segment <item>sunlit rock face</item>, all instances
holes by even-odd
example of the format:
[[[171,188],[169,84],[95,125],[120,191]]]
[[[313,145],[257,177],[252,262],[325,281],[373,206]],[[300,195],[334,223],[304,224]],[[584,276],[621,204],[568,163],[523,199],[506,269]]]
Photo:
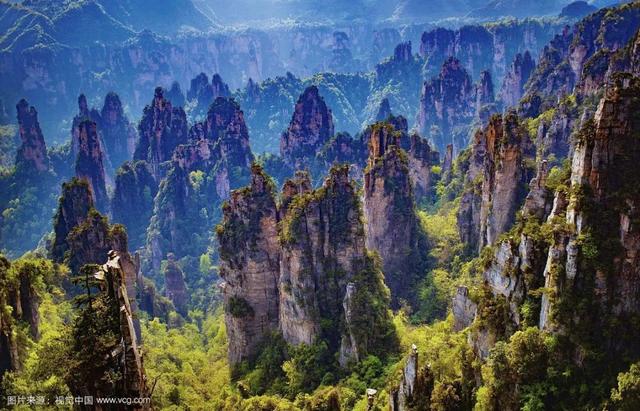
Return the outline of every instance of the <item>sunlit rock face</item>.
[[[532,73],[535,68],[535,62],[532,57],[530,52],[526,51],[524,54],[518,53],[515,58],[504,78],[498,97],[504,107],[513,107],[519,102],[524,92],[524,88]]]
[[[364,215],[366,219],[367,247],[378,252],[382,258],[385,280],[391,291],[394,306],[398,306],[403,299],[412,305],[416,300],[415,289],[422,275],[426,262],[427,247],[425,234],[421,231],[415,211],[415,204],[407,154],[400,146],[402,133],[397,131],[390,123],[377,123],[371,127],[368,164],[364,174]]]
[[[493,117],[485,130],[480,130],[476,133],[471,151],[470,162],[466,177],[469,186],[463,193],[457,217],[460,237],[470,250],[481,250],[484,246],[493,244],[500,234],[508,230],[515,221],[515,215],[525,199],[527,185],[534,174],[525,161],[534,158],[535,152],[527,131],[520,123],[515,112],[508,112],[504,118],[497,115]]]
[[[221,275],[224,279],[225,321],[230,335],[229,360],[235,364],[256,354],[262,341],[272,333],[279,333],[291,345],[312,344],[321,338],[337,356],[341,365],[361,359],[382,341],[389,352],[394,351],[397,343],[390,325],[390,318],[385,304],[389,304],[389,296],[377,260],[365,249],[365,234],[358,195],[354,181],[350,179],[348,167],[334,167],[320,189],[312,190],[308,174],[301,172],[284,184],[281,205],[276,204],[273,183],[260,167],[254,165],[250,186],[233,192],[224,212],[223,223],[216,229],[220,245]],[[356,302],[366,297],[372,305],[366,309]],[[328,323],[335,325],[327,328]]]
[[[234,192],[224,210],[223,222],[218,231],[221,258],[220,275],[226,281],[223,290],[225,305],[225,320],[229,337],[229,361],[234,364],[249,357],[256,351],[258,345],[268,333],[276,331],[279,326],[279,303],[278,284],[280,272],[279,261],[279,248],[277,227],[278,217],[273,189],[267,177],[260,170],[255,169],[248,189]]]

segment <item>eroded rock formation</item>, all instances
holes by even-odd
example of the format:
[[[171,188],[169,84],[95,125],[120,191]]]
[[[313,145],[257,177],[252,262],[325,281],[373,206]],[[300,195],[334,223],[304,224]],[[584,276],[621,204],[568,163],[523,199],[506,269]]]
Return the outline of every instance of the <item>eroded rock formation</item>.
[[[389,298],[377,261],[366,249],[359,200],[354,182],[350,179],[348,166],[333,168],[322,187],[312,192],[308,175],[300,174],[284,185],[282,209],[276,205],[273,184],[259,166],[254,166],[251,186],[233,192],[230,203],[224,210],[224,220],[217,230],[220,243],[221,273],[224,279],[225,315],[228,332],[235,337],[230,339],[229,358],[232,363],[254,356],[259,343],[270,333],[277,332],[290,344],[312,344],[319,340],[325,341],[330,349],[338,355],[340,364],[344,365],[382,349],[386,352],[393,352],[397,343],[387,309]],[[357,301],[369,301],[366,307]]]
[[[230,196],[230,191],[247,184],[250,178],[250,167],[253,157],[249,144],[249,137],[243,114],[234,99],[218,97],[210,107],[205,123],[198,123],[192,127],[189,141],[176,147],[172,155],[171,161],[166,164],[167,175],[160,184],[156,198],[147,243],[154,272],[160,274],[161,262],[170,251],[179,259],[196,249],[205,252],[211,234],[209,229],[221,220],[220,204]]]
[[[505,76],[498,97],[504,107],[508,108],[513,107],[519,102],[524,92],[524,87],[529,79],[535,67],[535,62],[528,50],[524,54],[518,53]]]
[[[639,238],[634,228],[640,196],[636,187],[640,177],[638,170],[640,154],[636,138],[640,125],[635,114],[640,108],[638,97],[640,86],[638,79],[629,75],[617,75],[599,104],[593,120],[582,126],[573,156],[570,180],[573,194],[569,199],[566,214],[566,222],[572,230],[564,233],[564,241],[558,241],[558,245],[567,244],[564,250],[557,247],[552,248],[556,253],[550,251],[545,272],[546,286],[550,291],[545,296],[540,324],[543,329],[567,330],[584,327],[593,327],[593,322],[604,321],[602,327],[615,327],[616,323],[607,319],[614,317],[621,318],[636,315],[640,312],[638,257]],[[573,318],[567,315],[566,308],[562,303],[569,295],[590,305],[588,318]],[[634,338],[634,332],[613,333],[618,338]],[[589,247],[593,247],[599,262],[592,261]],[[563,201],[556,195],[556,203]]]
[[[184,316],[187,314],[188,295],[185,283],[184,274],[182,270],[175,260],[174,254],[169,254],[167,257],[167,263],[164,269],[165,285],[165,295],[173,304],[177,312]]]
[[[110,92],[105,97],[103,106],[100,113],[100,119],[97,123],[102,142],[104,143],[104,149],[112,166],[109,172],[118,167],[123,163],[132,159],[133,157],[137,140],[137,135],[134,128],[129,122],[128,118],[125,116],[119,96],[115,92]]]
[[[401,300],[405,300],[411,304],[416,302],[415,292],[418,283],[424,274],[427,260],[426,256],[427,250],[426,237],[419,224],[415,209],[415,205],[410,173],[408,156],[400,146],[402,133],[397,131],[390,123],[377,123],[371,127],[368,164],[364,176],[364,205],[367,235],[367,247],[378,252],[382,260],[386,283],[391,288],[393,306],[398,306]]]
[[[47,171],[50,165],[45,142],[38,120],[38,115],[36,109],[28,104],[26,100],[22,99],[18,103],[16,107],[17,111],[17,117],[19,128],[19,133],[21,144],[16,157],[16,167],[21,170],[27,171],[32,170],[36,170],[39,172]]]
[[[201,73],[191,80],[190,87],[186,95],[187,100],[194,102],[195,106],[192,113],[195,117],[199,117],[207,113],[210,105],[219,97],[229,98],[231,94],[228,85],[224,82],[219,74],[214,74],[211,79],[211,83],[210,84],[206,73]]]
[[[117,364],[122,376],[117,385],[108,388],[112,390],[115,388],[119,394],[136,398],[147,398],[150,394],[144,370],[140,342],[139,321],[137,317],[137,307],[131,303],[135,303],[135,294],[136,266],[132,264],[131,257],[126,250],[122,251],[110,250],[107,255],[107,260],[93,276],[99,281],[102,291],[109,296],[106,300],[117,306],[114,311],[118,313],[119,331],[119,349],[114,351],[110,359]],[[150,409],[148,404],[138,404],[133,408],[140,409]]]
[[[60,198],[57,212],[54,218],[54,240],[52,245],[51,254],[53,260],[57,262],[63,262],[65,258],[65,254],[68,250],[67,237],[75,227],[80,225],[84,221],[88,215],[90,210],[94,207],[94,201],[89,183],[86,179],[79,179],[75,178],[68,182],[62,184],[62,193]]]
[[[516,212],[520,207],[526,196],[526,187],[533,174],[530,163],[535,155],[528,133],[519,122],[517,115],[513,112],[508,112],[503,119],[500,115],[493,116],[485,130],[476,132],[470,156],[464,191],[457,217],[460,236],[464,243],[472,250],[481,250],[484,246],[493,244],[500,234],[508,230],[514,222]]]
[[[25,351],[20,342],[25,336],[21,333],[25,332],[33,339],[39,338],[40,317],[39,308],[42,290],[39,285],[43,280],[44,276],[50,274],[43,271],[49,269],[44,261],[19,261],[12,263],[0,254],[0,281],[2,285],[0,292],[0,382],[5,371],[16,371],[22,369],[25,358],[21,358]],[[20,329],[24,324],[26,329]]]
[[[286,164],[295,169],[305,169],[314,163],[316,154],[334,134],[334,128],[331,110],[327,106],[324,100],[320,95],[317,87],[313,86],[307,88],[299,98],[295,106],[294,113],[288,128],[282,135],[280,143],[280,152]]]
[[[470,125],[476,113],[475,99],[476,95],[471,78],[458,59],[451,57],[443,63],[439,76],[423,84],[417,118],[417,128],[420,134],[428,137],[433,141],[439,151],[443,151],[447,144],[454,144],[454,151],[458,151],[466,146],[466,130],[462,133],[455,128],[462,124]]]
[[[87,180],[91,188],[91,192],[94,198],[94,202],[99,210],[104,211],[109,210],[109,203],[106,188],[106,182],[104,162],[104,153],[97,130],[97,124],[90,120],[85,120],[79,124],[78,147],[78,151],[75,166],[75,171],[76,177]]]
[[[164,175],[161,164],[171,159],[174,149],[180,144],[187,143],[188,129],[186,115],[182,107],[174,108],[170,102],[164,98],[162,87],[158,87],[155,91],[154,97],[150,105],[146,106],[141,120],[138,127],[139,139],[134,155],[134,160],[144,160],[148,162],[155,178],[158,179]]]
[[[116,174],[114,193],[111,202],[111,209],[114,222],[122,224],[126,227],[129,237],[129,243],[132,249],[137,249],[146,242],[146,230],[153,212],[154,200],[158,190],[158,186],[151,172],[149,165],[145,161],[125,162],[118,170]]]
[[[223,290],[225,309],[225,320],[229,337],[229,360],[233,365],[251,356],[265,336],[278,330],[280,318],[279,313],[279,278],[280,274],[279,257],[280,252],[277,227],[278,217],[273,184],[260,168],[254,167],[251,179],[251,185],[246,189],[234,191],[227,206],[223,210],[223,221],[217,232],[220,245],[220,275],[225,281]]]

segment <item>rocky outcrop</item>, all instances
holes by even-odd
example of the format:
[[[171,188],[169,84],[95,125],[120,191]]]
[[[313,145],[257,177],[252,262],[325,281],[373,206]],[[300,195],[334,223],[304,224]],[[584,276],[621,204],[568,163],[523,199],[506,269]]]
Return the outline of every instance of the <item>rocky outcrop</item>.
[[[102,264],[106,261],[108,251],[113,250],[127,252],[127,239],[126,232],[123,226],[117,225],[112,226],[108,223],[108,219],[102,215],[95,209],[91,209],[86,217],[81,224],[75,227],[67,236],[66,240],[68,249],[64,261],[73,273],[79,273],[81,268],[87,264]]]
[[[454,151],[458,151],[466,146],[466,130],[461,132],[457,127],[463,124],[470,125],[476,113],[475,99],[476,95],[471,78],[458,60],[452,57],[446,60],[443,65],[439,76],[423,84],[417,118],[417,128],[419,133],[424,136],[428,136],[435,143],[436,149],[443,152],[447,144],[454,144]]]
[[[353,137],[346,133],[337,133],[323,148],[316,156],[319,163],[318,165],[323,174],[325,170],[329,170],[333,164],[350,164],[352,168],[352,175],[356,176],[360,178],[366,162],[367,152],[367,144],[368,138],[365,131],[364,135]],[[319,170],[311,170],[317,172]]]
[[[172,253],[167,256],[167,263],[164,269],[165,289],[165,295],[173,304],[177,312],[184,316],[187,316],[188,302],[188,295],[183,272]]]
[[[227,206],[223,210],[223,220],[217,231],[220,248],[220,276],[225,280],[223,289],[225,313],[225,321],[229,338],[229,360],[233,365],[254,355],[258,345],[269,332],[277,332],[279,325],[279,278],[280,274],[278,233],[277,229],[278,217],[273,184],[259,167],[253,166],[251,184],[247,189],[234,191]]]
[[[163,89],[159,86],[155,91],[153,102],[145,107],[143,115],[138,127],[139,139],[134,155],[134,160],[146,160],[150,166],[154,176],[158,181],[164,174],[161,164],[171,159],[174,149],[180,144],[187,143],[188,129],[186,114],[182,108],[174,108],[168,100],[164,98]]]
[[[114,304],[113,311],[118,313],[119,333],[119,348],[113,352],[111,359],[117,365],[123,377],[119,380],[117,389],[120,394],[130,396],[134,398],[144,398],[150,395],[144,370],[140,342],[139,321],[137,317],[137,308],[134,304],[136,296],[135,292],[136,268],[126,250],[122,251],[110,250],[107,255],[107,260],[94,275],[95,279],[99,282],[101,290],[109,296],[106,300]],[[148,404],[135,407],[139,409],[149,409]]]
[[[418,349],[414,343],[404,366],[399,386],[390,391],[389,406],[390,411],[405,411],[429,409],[431,396],[434,384],[434,377],[429,365],[426,364],[420,368],[418,358]]]
[[[250,147],[248,130],[244,118],[244,114],[237,102],[231,98],[224,98],[218,97],[211,106],[207,114],[206,123],[206,132],[207,138],[217,143],[220,158],[226,163],[226,167],[232,171],[239,169],[243,170],[244,180],[234,179],[232,175],[230,178],[229,186],[233,188],[246,184],[249,170],[254,158]]]
[[[365,247],[365,236],[359,199],[354,181],[350,180],[348,166],[333,167],[321,188],[311,193],[296,196],[287,209],[282,224],[281,239],[282,245],[280,275],[280,327],[285,340],[294,344],[312,344],[317,338],[326,341],[329,347],[339,353],[339,361],[342,365],[365,358],[366,354],[383,355],[394,351],[396,342],[388,311],[389,298],[378,263]],[[361,301],[369,301],[365,306]]]
[[[447,145],[442,165],[442,171],[443,175],[451,172],[453,164],[453,147],[452,143]]]
[[[137,135],[134,128],[129,122],[128,118],[125,116],[119,96],[115,92],[110,92],[105,97],[103,106],[100,113],[99,121],[97,121],[98,131],[101,136],[101,140],[104,144],[104,149],[112,167],[109,171],[111,175],[114,169],[118,167],[123,163],[132,159],[134,154],[137,140]]]
[[[390,104],[388,98],[384,98],[381,102],[379,106],[378,111],[376,115],[376,121],[385,121],[389,117],[392,115]]]
[[[535,58],[535,52],[543,48],[561,28],[557,23],[553,24],[534,19],[527,19],[518,22],[481,26],[464,26],[456,30],[437,28],[423,33],[421,40],[420,51],[421,56],[427,61],[426,68],[427,75],[436,75],[442,63],[450,56],[456,57],[475,79],[479,77],[481,71],[489,69],[496,84],[501,84],[509,68],[509,64],[514,61],[516,55],[524,50],[531,50]]]
[[[413,189],[414,196],[416,201],[428,200],[432,200],[434,197],[435,182],[432,167],[440,164],[439,153],[433,150],[428,141],[416,133],[412,133],[406,139],[401,137],[401,147],[408,153],[408,160],[409,174]],[[408,144],[403,142],[408,141]]]
[[[20,170],[27,172],[34,169],[38,172],[43,172],[48,170],[50,166],[49,159],[45,142],[38,120],[38,115],[36,109],[28,104],[26,100],[22,99],[18,103],[16,107],[17,111],[17,117],[19,128],[19,133],[21,144],[16,157],[16,167]]]
[[[526,197],[522,210],[523,216],[533,216],[539,221],[543,221],[550,215],[553,204],[553,194],[546,186],[547,179],[549,171],[547,160],[543,160],[538,163],[536,175],[529,184],[529,191]]]
[[[466,328],[472,324],[475,318],[477,311],[477,304],[470,299],[468,287],[462,286],[458,286],[452,301],[452,312],[454,319],[454,323],[453,327],[455,331],[460,331]]]
[[[469,168],[465,178],[465,187],[457,217],[460,237],[470,250],[481,250],[484,246],[493,244],[501,233],[506,232],[515,221],[515,215],[525,198],[527,185],[533,174],[527,161],[534,158],[535,153],[527,132],[520,124],[517,115],[513,112],[508,112],[504,118],[497,115],[493,117],[485,130],[476,132],[471,153]]]
[[[115,186],[111,203],[111,210],[114,222],[122,224],[127,228],[131,249],[136,249],[142,246],[146,240],[146,231],[153,211],[154,199],[158,190],[158,186],[151,172],[149,165],[145,161],[125,162],[118,170],[116,174]]]
[[[6,371],[16,371],[21,369],[25,360],[22,356],[24,352],[20,341],[28,336],[33,339],[38,339],[40,323],[39,308],[42,290],[40,285],[45,277],[51,274],[45,271],[52,268],[43,260],[20,260],[10,263],[4,256],[0,254],[0,281],[2,285],[0,292],[0,381]]]
[[[82,179],[86,179],[89,183],[96,207],[101,211],[105,211],[109,209],[109,200],[107,194],[104,161],[104,153],[97,130],[97,124],[90,120],[85,120],[79,124],[78,147],[78,152],[75,165],[75,173],[78,178]]]
[[[639,152],[635,137],[640,127],[634,115],[639,109],[638,94],[640,87],[639,79],[626,75],[617,75],[599,104],[593,120],[583,125],[579,134],[572,161],[570,182],[574,195],[569,198],[566,214],[566,222],[570,230],[557,230],[559,242],[550,250],[545,273],[545,288],[549,290],[544,301],[540,324],[542,328],[562,332],[596,326],[609,329],[604,335],[616,336],[616,349],[627,349],[621,340],[637,338],[636,333],[621,329],[612,318],[627,318],[640,312],[638,257],[639,240],[634,227],[640,197],[637,191]],[[589,311],[581,316],[571,315],[571,308],[562,304],[569,296],[588,305]],[[559,192],[555,203],[564,203]]]
[[[86,96],[84,94],[80,94],[77,99],[78,107],[78,112],[73,118],[71,130],[71,153],[73,158],[77,158],[80,143],[79,139],[80,129],[80,124],[86,120],[91,120],[97,123],[100,121],[100,114],[98,110],[94,108],[89,108]]]
[[[475,87],[475,121],[480,123],[482,125],[486,125],[490,117],[499,111],[495,102],[494,87],[493,81],[490,72],[486,70],[481,72],[480,77]]]
[[[299,98],[295,106],[294,113],[288,128],[282,135],[280,143],[280,153],[287,165],[294,169],[305,169],[314,163],[316,153],[327,143],[334,134],[334,129],[332,113],[320,95],[317,87],[312,86],[307,88]]]
[[[377,262],[366,250],[358,196],[354,182],[350,180],[348,167],[334,168],[321,189],[312,191],[308,174],[301,173],[284,185],[281,209],[276,205],[273,183],[257,164],[252,170],[252,182],[249,187],[233,192],[229,204],[225,207],[223,223],[217,229],[220,244],[221,274],[224,279],[225,317],[230,338],[229,357],[232,364],[256,355],[259,344],[269,333],[279,332],[290,345],[312,344],[322,339],[344,365],[379,350],[394,351],[397,343],[387,310],[388,297]],[[364,300],[369,302],[368,307],[356,302]]]
[[[185,107],[186,99],[179,82],[174,81],[169,89],[165,94],[166,99],[170,102],[173,107]]]
[[[59,202],[58,209],[54,218],[54,239],[51,250],[51,255],[53,260],[59,263],[64,261],[65,255],[69,248],[67,241],[68,236],[74,228],[78,226],[85,220],[88,215],[90,210],[94,207],[94,202],[90,186],[87,180],[74,178],[72,181],[62,184],[62,193]]]
[[[392,306],[397,307],[403,299],[412,304],[416,302],[415,291],[426,267],[426,260],[427,247],[425,234],[421,231],[415,210],[415,205],[407,155],[400,147],[400,133],[389,123],[377,123],[371,127],[368,164],[364,176],[364,213],[367,223],[367,247],[378,252],[382,258],[385,281],[390,288],[392,296]]]
[[[191,115],[197,118],[207,113],[210,105],[219,97],[229,98],[231,94],[228,85],[224,82],[219,74],[214,74],[211,79],[211,83],[210,84],[206,73],[201,73],[192,80],[191,79],[190,88],[187,93],[187,100],[191,101],[195,106],[192,110]]]
[[[535,68],[535,62],[532,57],[530,52],[526,51],[524,54],[518,53],[505,76],[499,93],[498,98],[503,106],[507,108],[515,106],[520,100],[524,92],[524,87],[526,84]]]
[[[246,184],[250,178],[250,167],[253,157],[249,144],[249,137],[243,113],[234,99],[218,97],[210,107],[205,123],[198,123],[192,127],[189,142],[175,148],[171,161],[166,164],[167,175],[160,184],[154,204],[154,210],[147,239],[147,250],[151,256],[152,268],[156,274],[161,275],[161,261],[170,252],[180,259],[195,252],[194,258],[205,252],[211,236],[210,228],[219,222],[221,217],[220,204],[230,196],[230,191]]]
[[[480,248],[494,243],[500,234],[507,231],[515,220],[515,214],[526,195],[526,185],[532,177],[532,171],[526,161],[534,158],[535,153],[527,132],[519,123],[517,116],[513,113],[508,113],[503,120],[497,116],[486,132],[487,160],[484,164],[484,177],[482,189],[482,205],[480,213]]]
[[[554,106],[560,96],[572,93],[574,88],[582,94],[592,94],[602,89],[601,85],[606,83],[604,79],[608,78],[609,64],[614,69],[609,72],[620,71],[617,65],[616,53],[631,42],[640,26],[640,5],[634,3],[611,9],[602,9],[588,16],[579,23],[572,33],[568,28],[556,36],[544,49],[539,59],[539,63],[534,71],[528,84],[519,111],[531,117],[535,117]]]
[[[485,105],[493,104],[495,100],[494,91],[494,86],[490,71],[483,70],[480,74],[478,82],[476,86],[476,106],[480,108]]]
[[[553,109],[542,115],[537,120],[537,127],[536,144],[543,158],[550,158],[563,159],[571,156],[573,147],[571,137],[574,130],[581,122],[579,115],[579,110],[574,99],[568,98],[560,101]],[[586,114],[588,118],[588,113],[584,113],[582,117]]]

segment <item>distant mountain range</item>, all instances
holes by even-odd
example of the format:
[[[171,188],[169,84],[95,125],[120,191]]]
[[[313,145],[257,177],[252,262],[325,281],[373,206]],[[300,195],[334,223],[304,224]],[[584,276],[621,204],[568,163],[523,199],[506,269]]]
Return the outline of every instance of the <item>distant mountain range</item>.
[[[67,31],[68,37],[73,37],[76,31],[84,30],[84,35],[90,36],[108,29],[111,38],[116,39],[127,35],[129,31],[137,32],[147,29],[167,36],[185,30],[205,31],[239,25],[255,27],[280,24],[290,21],[327,24],[353,21],[380,22],[393,22],[397,24],[422,23],[448,19],[463,18],[486,20],[509,16],[515,17],[550,16],[558,15],[564,6],[571,4],[570,0],[355,0],[328,0],[320,2],[315,0],[236,0],[231,3],[215,0],[40,0],[24,0],[7,2],[21,4],[31,11],[45,15],[54,27]],[[595,7],[602,7],[621,2],[615,0],[590,0]]]

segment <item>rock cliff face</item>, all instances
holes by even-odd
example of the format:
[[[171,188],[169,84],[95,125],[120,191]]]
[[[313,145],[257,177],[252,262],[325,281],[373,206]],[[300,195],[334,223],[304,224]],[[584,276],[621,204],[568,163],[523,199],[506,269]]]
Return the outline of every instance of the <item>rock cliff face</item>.
[[[102,291],[108,295],[108,301],[116,306],[114,311],[118,313],[119,333],[119,349],[114,351],[111,360],[115,360],[122,375],[117,387],[119,393],[137,398],[150,396],[144,369],[140,344],[141,340],[137,312],[135,288],[136,284],[137,268],[126,250],[117,251],[111,250],[107,256],[107,260],[94,275],[99,282]],[[141,405],[140,409],[148,409],[148,405]]]
[[[78,152],[75,165],[75,173],[78,178],[86,179],[89,183],[96,207],[101,211],[105,211],[109,209],[109,200],[107,194],[104,161],[104,153],[97,130],[97,124],[90,120],[84,120],[79,124],[78,147]]]
[[[116,93],[110,92],[105,97],[104,103],[100,113],[100,121],[98,121],[98,130],[104,143],[104,148],[111,164],[114,169],[118,167],[123,163],[132,159],[133,157],[137,140],[137,136],[134,128],[129,122],[128,118],[124,114],[122,104],[119,97]],[[112,169],[108,171],[112,174]]]
[[[278,215],[273,184],[262,170],[254,166],[250,186],[242,190],[234,191],[228,204],[224,209],[223,221],[217,230],[220,244],[220,275],[225,281],[223,290],[225,309],[225,320],[229,337],[229,361],[234,364],[253,355],[259,343],[271,332],[277,332],[279,324],[279,255],[280,251],[277,231]]]
[[[429,365],[425,364],[421,368],[418,360],[419,356],[417,347],[413,345],[412,350],[407,359],[404,367],[402,371],[402,378],[398,387],[391,390],[389,401],[389,407],[390,411],[405,411],[429,409],[431,395],[434,384],[434,377]]]
[[[463,124],[470,125],[476,113],[475,99],[476,95],[471,78],[458,60],[452,57],[446,60],[438,77],[424,83],[422,89],[417,118],[417,129],[421,135],[428,136],[433,141],[439,151],[443,151],[448,143],[454,144],[454,151],[459,151],[466,146],[466,130],[461,132],[457,127]]]
[[[524,92],[524,88],[532,73],[535,68],[535,62],[532,57],[530,52],[526,51],[524,54],[518,53],[505,76],[499,94],[499,99],[505,108],[513,107],[519,102]]]
[[[610,10],[604,9],[590,15],[581,21],[572,32],[567,28],[562,34],[558,34],[544,49],[540,56],[539,63],[532,75],[519,110],[532,118],[552,107],[557,101],[558,96],[572,93],[576,87],[579,92],[590,94],[602,88],[597,85],[604,83],[610,62],[616,69],[615,55],[633,39],[640,25],[640,5],[634,3]]]
[[[226,165],[230,172],[229,180],[229,186],[235,188],[247,183],[248,171],[254,158],[250,147],[248,130],[244,118],[244,114],[237,102],[233,99],[218,97],[214,102],[209,109],[206,120],[206,132],[207,138],[217,143],[220,158],[226,162]],[[245,176],[243,180],[234,179],[233,175]]]
[[[60,263],[64,261],[66,252],[68,251],[67,237],[75,227],[80,225],[84,221],[88,215],[90,210],[94,207],[94,201],[88,181],[75,178],[69,182],[62,184],[62,191],[57,212],[54,218],[54,232],[55,236],[51,251],[51,255],[53,260]]]
[[[146,242],[146,232],[153,210],[153,202],[158,190],[158,186],[151,172],[149,165],[144,161],[137,161],[133,163],[126,162],[119,168],[116,174],[115,185],[111,206],[113,221],[125,225],[129,236],[129,243],[132,249],[137,249]]]
[[[79,143],[80,124],[86,120],[91,120],[98,123],[100,119],[100,112],[94,108],[90,109],[85,94],[80,94],[77,99],[78,107],[78,113],[74,116],[71,129],[71,150],[73,158],[77,157],[80,141]]]
[[[539,117],[539,121],[536,133],[536,145],[544,158],[549,158],[553,156],[557,159],[567,158],[571,156],[573,148],[573,144],[571,140],[572,133],[580,124],[582,120],[579,116],[579,111],[576,104],[576,100],[572,99],[562,99],[550,113],[549,117],[543,115]],[[583,112],[583,117],[589,117],[589,112]]]
[[[21,99],[16,106],[21,145],[17,152],[16,163],[16,167],[22,170],[36,170],[39,172],[47,171],[50,165],[45,142],[38,120],[38,114],[34,107],[30,106],[25,99]]]
[[[465,186],[457,218],[460,237],[470,250],[481,250],[484,246],[493,244],[500,234],[508,230],[515,221],[515,214],[526,197],[526,187],[533,174],[526,160],[532,161],[535,155],[533,146],[525,129],[520,125],[517,115],[513,112],[508,112],[504,119],[499,115],[494,116],[485,130],[477,132],[474,139]]]
[[[179,82],[178,81],[174,81],[169,89],[165,94],[165,96],[174,107],[185,107],[186,99]]]
[[[190,81],[190,89],[188,90],[186,98],[195,105],[190,113],[191,116],[196,118],[201,117],[206,114],[211,104],[219,97],[230,97],[231,93],[228,86],[217,73],[213,75],[210,84],[206,73],[201,73]]]
[[[549,292],[545,294],[540,323],[541,328],[567,333],[596,325],[606,330],[601,337],[606,341],[607,335],[616,336],[616,349],[629,349],[626,343],[638,337],[635,330],[622,330],[612,318],[627,318],[637,316],[640,311],[640,301],[637,291],[640,286],[637,257],[639,240],[634,227],[640,197],[637,189],[639,152],[636,136],[640,128],[636,114],[640,107],[638,97],[640,86],[638,79],[629,75],[617,75],[599,104],[593,120],[582,127],[572,159],[570,183],[572,195],[569,199],[566,212],[566,222],[570,230],[560,231],[565,237],[550,252],[545,277]],[[586,316],[572,315],[569,301],[585,302],[591,308]],[[555,202],[562,202],[557,194]]]
[[[386,306],[389,297],[377,262],[366,250],[359,200],[354,182],[350,180],[348,167],[333,168],[322,188],[311,192],[309,177],[302,173],[284,185],[282,210],[276,206],[272,184],[260,167],[254,166],[251,186],[233,193],[218,233],[220,243],[221,273],[224,277],[225,313],[228,330],[235,337],[230,339],[229,356],[232,363],[254,356],[258,345],[269,333],[279,332],[289,344],[311,344],[319,340],[325,341],[330,349],[339,354],[341,364],[346,365],[380,349],[393,351],[396,343]],[[356,301],[369,301],[367,308]]]
[[[159,87],[155,91],[154,98],[151,103],[145,107],[143,115],[138,127],[139,139],[134,155],[134,160],[144,160],[148,162],[154,176],[158,181],[163,175],[162,163],[171,159],[173,151],[179,144],[187,143],[188,129],[186,114],[182,108],[174,108],[168,100],[164,98],[163,89]]]
[[[415,205],[407,155],[400,147],[401,133],[388,123],[377,123],[372,127],[369,145],[369,157],[364,176],[364,205],[367,235],[367,247],[378,252],[382,258],[385,281],[391,290],[393,307],[399,306],[401,300],[405,300],[411,304],[416,301],[415,291],[426,267],[427,244],[425,234],[421,230],[415,211]]]
[[[506,339],[517,330],[533,325],[566,339],[565,354],[581,367],[587,362],[605,361],[618,367],[621,353],[637,355],[637,330],[627,328],[623,319],[637,318],[640,308],[637,292],[639,285],[636,257],[639,243],[633,228],[634,214],[640,198],[635,182],[640,178],[637,165],[640,151],[634,138],[640,129],[640,124],[633,114],[640,108],[638,79],[628,74],[618,74],[612,78],[614,83],[606,91],[592,120],[586,121],[577,132],[570,170],[556,191],[551,206],[551,191],[546,186],[546,163],[540,163],[523,208],[523,218],[495,248],[483,268],[484,294],[480,299],[470,341],[479,357],[486,358],[496,341]],[[584,358],[585,345],[601,354],[603,359]],[[464,311],[454,311],[456,322],[467,323]],[[470,304],[469,297],[457,297],[462,305]],[[542,297],[530,291],[543,290]],[[591,333],[595,326],[600,331],[595,335]],[[524,304],[534,310],[521,310]]]
[[[558,30],[557,26],[549,23],[532,20],[524,20],[515,24],[483,26],[466,26],[456,30],[438,28],[424,33],[421,40],[420,53],[427,62],[427,75],[435,75],[439,69],[440,65],[450,56],[456,57],[473,77],[477,78],[481,71],[488,69],[496,83],[500,84],[508,71],[510,63],[515,59],[517,54],[527,50],[534,52],[541,49],[551,40]]]
[[[317,87],[311,86],[305,90],[296,103],[293,116],[288,128],[282,135],[280,143],[280,153],[286,164],[295,169],[303,169],[314,163],[316,154],[334,134],[334,129],[332,113],[320,95]]]
[[[154,205],[147,245],[154,272],[160,276],[160,267],[162,259],[170,252],[180,259],[197,249],[200,254],[206,251],[211,234],[209,229],[220,221],[220,204],[229,197],[231,190],[245,185],[249,180],[249,171],[253,156],[249,144],[249,138],[243,113],[234,99],[218,97],[210,107],[205,123],[198,123],[191,128],[189,141],[179,146],[174,150],[171,161],[166,164],[167,176],[161,181]]]
[[[169,254],[167,257],[167,264],[164,269],[165,285],[165,295],[173,304],[177,312],[184,316],[187,316],[188,295],[185,283],[184,274],[182,270],[175,260],[174,254]]]
[[[440,164],[438,152],[433,150],[427,140],[421,137],[416,133],[411,133],[407,138],[401,137],[401,141],[400,146],[408,153],[408,163],[410,179],[412,183],[413,191],[416,201],[427,199],[433,199],[435,183],[432,171],[432,167]]]
[[[81,94],[78,98],[78,112],[73,120],[71,130],[71,156],[76,159],[80,149],[80,125],[85,121],[89,120],[96,123],[98,136],[103,152],[103,160],[108,183],[110,183],[115,170],[119,164],[132,158],[137,139],[136,131],[130,124],[123,111],[121,102],[117,94],[110,92],[106,96],[101,111],[94,108],[89,108],[85,94]]]
[[[107,253],[111,250],[127,252],[127,239],[126,232],[123,226],[117,225],[112,226],[108,223],[108,219],[102,215],[95,209],[91,209],[86,217],[81,224],[77,226],[67,235],[66,239],[68,250],[64,261],[74,273],[79,273],[81,268],[87,264],[101,264],[105,262],[107,258]]]
[[[343,166],[332,169],[322,188],[311,193],[296,196],[286,211],[281,234],[282,248],[281,272],[280,311],[281,330],[287,342],[311,344],[317,337],[327,341],[329,346],[339,352],[339,362],[343,365],[350,361],[357,361],[370,353],[385,349],[385,343],[393,352],[395,344],[395,336],[390,328],[387,306],[389,298],[378,264],[365,248],[365,234],[360,203],[354,182],[349,178],[348,168]],[[371,301],[365,308],[359,301]],[[328,321],[334,324],[330,327],[323,326]]]

